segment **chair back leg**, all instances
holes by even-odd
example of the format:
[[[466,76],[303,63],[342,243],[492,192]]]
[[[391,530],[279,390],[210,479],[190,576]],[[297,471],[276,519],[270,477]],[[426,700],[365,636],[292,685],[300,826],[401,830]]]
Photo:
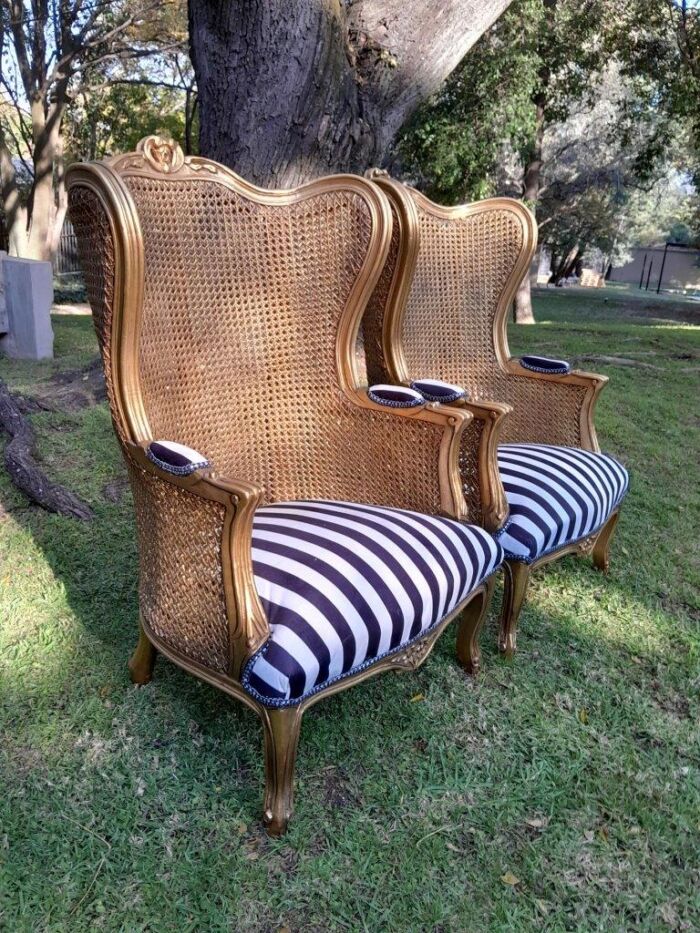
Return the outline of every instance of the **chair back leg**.
[[[139,625],[139,639],[135,650],[128,664],[129,671],[132,682],[138,685],[145,685],[151,681],[154,667],[157,655],[157,651],[147,637],[141,625]]]
[[[609,569],[609,561],[610,545],[619,517],[619,509],[609,517],[606,523],[600,531],[593,546],[592,552],[592,556],[594,567],[602,572],[607,573]]]
[[[518,621],[527,592],[531,570],[530,565],[520,561],[506,561],[503,565],[504,585],[503,602],[500,622],[499,641],[499,651],[508,659],[512,659],[515,653]]]

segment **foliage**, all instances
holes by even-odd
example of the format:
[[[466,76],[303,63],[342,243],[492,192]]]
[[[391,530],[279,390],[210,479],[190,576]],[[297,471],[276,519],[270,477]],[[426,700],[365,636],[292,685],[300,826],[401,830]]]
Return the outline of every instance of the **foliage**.
[[[505,144],[515,151],[523,164],[531,159],[538,129],[538,103],[541,107],[544,127],[565,120],[576,102],[591,97],[605,55],[598,40],[605,3],[600,0],[581,4],[572,0],[515,0],[487,34],[483,36],[437,95],[419,113],[401,140],[399,153],[405,171],[419,178],[428,195],[440,201],[452,203],[494,192],[497,185],[499,164]]]
[[[664,116],[646,146],[641,148],[638,155],[639,171],[643,172],[673,140],[679,125],[690,127],[694,152],[693,169],[697,174],[696,181],[700,182],[700,4],[695,0],[632,0],[621,5],[607,35],[608,48],[615,53],[622,65],[625,78],[633,83],[641,107],[631,107],[621,125],[621,131],[628,132],[650,104],[656,113]]]
[[[448,633],[419,673],[384,676],[317,706],[304,721],[298,767],[297,814],[287,837],[271,841],[259,829],[262,783],[261,731],[254,714],[160,659],[152,685],[137,690],[128,683],[125,663],[135,641],[137,619],[135,535],[128,487],[106,407],[33,415],[47,469],[90,501],[98,516],[93,524],[76,523],[31,509],[0,472],[0,732],[0,926],[8,930],[232,930],[358,930],[445,931],[697,929],[700,925],[698,813],[700,809],[700,640],[698,629],[700,574],[694,542],[698,507],[698,327],[688,325],[697,304],[633,299],[615,288],[596,291],[551,290],[535,299],[540,324],[515,334],[514,349],[580,359],[613,377],[598,406],[601,443],[624,459],[632,472],[632,487],[616,534],[610,576],[599,576],[586,561],[568,558],[535,575],[523,619],[516,662],[505,665],[495,654],[495,607],[483,635],[484,669],[476,683],[462,676]],[[97,353],[90,318],[56,318],[57,362],[36,364],[0,359],[0,374],[28,396],[55,374],[84,365]],[[638,367],[586,361],[597,354],[637,359]]]
[[[401,136],[397,157],[401,172],[412,179],[432,198],[441,203],[454,203],[487,197],[495,193],[498,165],[507,139],[517,150],[525,147],[535,132],[535,114],[530,102],[536,82],[537,61],[526,46],[513,41],[518,27],[511,7],[488,33],[478,41],[438,94],[421,108]]]
[[[9,229],[12,253],[38,259],[50,258],[55,251],[66,208],[64,177],[66,154],[64,123],[68,109],[75,100],[91,100],[85,108],[100,106],[99,90],[111,84],[129,82],[134,62],[160,58],[155,67],[162,68],[184,41],[184,31],[176,25],[184,12],[184,0],[116,0],[110,4],[99,0],[0,0],[0,85],[4,102],[0,114],[0,170],[2,174],[2,205]],[[18,174],[18,163],[24,166],[23,174]],[[97,126],[94,120],[90,131],[95,133]]]
[[[80,103],[76,102],[67,115],[66,126],[66,148],[70,156],[86,159],[100,159],[109,154],[132,151],[140,139],[147,135],[158,134],[182,141],[185,137],[185,111],[181,92],[178,88],[142,83],[114,83],[82,95]]]
[[[697,163],[697,130],[700,119],[700,87],[697,82],[700,8],[677,3],[640,1],[620,6],[606,1],[579,4],[562,0],[517,0],[478,44],[436,98],[419,113],[403,139],[400,154],[401,168],[435,199],[452,203],[501,193],[526,198],[537,213],[541,239],[555,255],[555,277],[567,275],[585,253],[599,257],[603,267],[636,241],[662,241],[673,228],[691,243],[700,238],[700,198],[688,183]]]

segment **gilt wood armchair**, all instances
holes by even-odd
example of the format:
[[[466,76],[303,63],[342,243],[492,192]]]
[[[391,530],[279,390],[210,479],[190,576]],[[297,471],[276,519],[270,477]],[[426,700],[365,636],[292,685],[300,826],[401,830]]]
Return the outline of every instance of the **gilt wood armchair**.
[[[150,680],[157,652],[253,709],[263,721],[266,777],[264,817],[269,833],[283,833],[292,810],[293,771],[302,715],[313,703],[385,669],[413,669],[423,662],[444,626],[461,613],[457,654],[468,671],[478,667],[478,635],[503,550],[483,529],[462,523],[467,511],[458,466],[464,435],[473,420],[469,412],[422,404],[407,411],[374,404],[363,386],[354,350],[361,314],[383,268],[392,233],[388,200],[373,183],[353,176],[330,177],[290,191],[263,191],[206,158],[184,158],[179,146],[149,136],[134,153],[70,168],[69,203],[103,360],[111,414],[133,489],[140,557],[140,637],[129,667],[137,684]]]
[[[468,400],[454,403],[474,414],[474,420],[491,414],[490,448],[497,451],[498,477],[481,469],[482,506],[468,516],[492,530],[504,548],[504,597],[499,634],[499,649],[509,657],[515,652],[517,625],[532,570],[571,552],[592,553],[595,567],[608,571],[610,543],[628,485],[628,473],[618,461],[600,452],[594,424],[595,403],[608,377],[572,370],[565,361],[510,356],[507,338],[507,318],[516,290],[528,270],[537,242],[536,222],[531,212],[519,201],[502,197],[454,207],[443,207],[377,169],[367,172],[390,198],[394,220],[392,241],[384,271],[367,306],[363,322],[364,345],[370,381],[381,379],[408,385],[415,379],[438,378],[465,387]]]

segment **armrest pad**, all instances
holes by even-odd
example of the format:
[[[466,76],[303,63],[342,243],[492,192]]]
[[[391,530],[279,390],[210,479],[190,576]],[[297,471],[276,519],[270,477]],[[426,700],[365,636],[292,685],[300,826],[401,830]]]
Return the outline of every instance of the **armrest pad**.
[[[147,446],[146,453],[149,460],[165,472],[181,476],[186,476],[200,469],[211,466],[210,461],[193,449],[173,441],[153,441]]]
[[[414,390],[421,394],[424,399],[431,402],[438,402],[446,404],[461,399],[467,398],[469,394],[467,390],[458,385],[445,382],[433,379],[422,379],[411,382],[410,387]]]
[[[425,404],[425,399],[421,394],[413,389],[398,385],[377,384],[369,387],[367,394],[370,400],[379,405],[395,408],[407,408]]]
[[[525,355],[520,358],[519,362],[522,367],[529,370],[542,373],[561,374],[568,374],[571,370],[571,365],[567,361],[532,355]]]

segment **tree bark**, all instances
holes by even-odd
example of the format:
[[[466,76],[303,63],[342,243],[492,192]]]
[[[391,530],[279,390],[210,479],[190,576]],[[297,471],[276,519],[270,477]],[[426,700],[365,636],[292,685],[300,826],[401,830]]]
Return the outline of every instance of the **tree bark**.
[[[553,24],[559,0],[543,0],[546,27],[542,35],[540,57],[542,62],[539,72],[539,87],[532,101],[535,107],[535,129],[529,158],[525,167],[523,182],[523,198],[535,215],[540,194],[544,136],[546,121],[547,92],[551,79],[551,74],[547,51],[548,31]],[[530,269],[517,291],[513,307],[513,317],[516,324],[534,324],[535,320],[532,307]]]
[[[510,0],[428,0],[409,4],[402,0],[189,0],[190,44],[199,93],[201,154],[225,163],[254,183],[271,187],[288,187],[335,171],[363,172],[368,166],[385,164],[397,133],[419,104],[435,91],[477,40],[509,4]]]
[[[572,274],[575,268],[577,262],[583,252],[578,243],[573,245],[565,256],[555,268],[554,275],[552,280],[553,284],[558,285]]]
[[[535,211],[539,196],[541,181],[542,157],[545,122],[545,97],[541,93],[535,100],[535,133],[529,159],[525,167],[522,198]],[[534,324],[535,320],[532,307],[530,270],[528,270],[516,294],[513,309],[513,317],[516,324]]]

